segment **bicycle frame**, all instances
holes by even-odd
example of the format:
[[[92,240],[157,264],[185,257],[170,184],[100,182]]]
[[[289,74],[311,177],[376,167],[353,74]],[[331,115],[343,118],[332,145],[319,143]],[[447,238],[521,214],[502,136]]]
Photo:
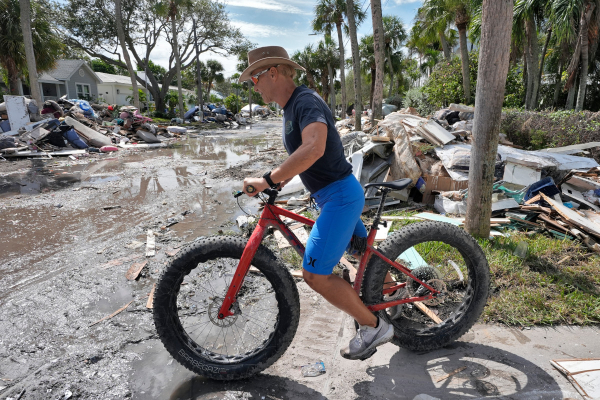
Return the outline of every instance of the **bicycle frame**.
[[[222,319],[233,315],[231,309],[244,278],[248,272],[251,263],[264,237],[267,228],[272,227],[279,229],[291,246],[303,257],[305,248],[295,235],[280,218],[280,216],[287,217],[306,225],[313,226],[315,221],[269,203],[266,203],[258,223],[251,236],[244,250],[219,312],[218,318]],[[365,270],[371,256],[375,255],[404,274],[411,278],[429,291],[428,295],[394,300],[366,306],[373,312],[382,310],[399,304],[410,303],[431,299],[440,292],[415,277],[408,268],[397,262],[389,259],[373,247],[377,231],[378,219],[377,217],[368,235],[366,251],[362,254],[353,287],[359,295]],[[405,282],[382,289],[384,294],[388,294],[406,286]]]

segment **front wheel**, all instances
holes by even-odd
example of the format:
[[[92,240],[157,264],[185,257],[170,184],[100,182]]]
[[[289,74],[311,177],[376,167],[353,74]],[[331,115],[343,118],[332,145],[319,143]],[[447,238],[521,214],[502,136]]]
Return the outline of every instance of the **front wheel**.
[[[490,280],[488,263],[480,246],[467,232],[451,224],[438,222],[422,222],[408,225],[390,235],[378,248],[385,256],[409,268],[414,276],[441,292],[436,298],[418,303],[407,303],[391,307],[379,313],[395,327],[394,344],[416,351],[431,350],[442,347],[461,337],[479,319],[487,300]],[[373,255],[366,269],[363,287],[363,295],[366,304],[374,304],[405,297],[421,296],[428,293],[422,285],[402,273],[378,257]],[[404,288],[389,294],[383,294],[383,288],[396,285],[405,282]]]
[[[168,266],[158,282],[153,305],[154,321],[159,337],[170,354],[181,364],[195,373],[217,380],[243,379],[256,374],[273,364],[285,351],[294,337],[299,321],[299,295],[292,277],[283,263],[276,258],[266,247],[260,246],[252,262],[253,269],[245,277],[235,302],[232,307],[234,315],[221,319],[217,317],[221,305],[233,277],[247,241],[238,237],[212,237],[202,239],[188,247]]]

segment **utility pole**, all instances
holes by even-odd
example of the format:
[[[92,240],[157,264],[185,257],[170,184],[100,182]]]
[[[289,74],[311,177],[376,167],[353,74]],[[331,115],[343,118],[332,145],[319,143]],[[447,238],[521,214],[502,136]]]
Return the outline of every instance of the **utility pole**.
[[[202,122],[204,120],[203,101],[203,97],[201,83],[202,85],[201,78],[201,70],[199,56],[200,54],[198,46],[196,30],[196,21],[194,17],[193,20],[194,41],[196,53],[197,73],[197,94],[200,111],[201,119]]]

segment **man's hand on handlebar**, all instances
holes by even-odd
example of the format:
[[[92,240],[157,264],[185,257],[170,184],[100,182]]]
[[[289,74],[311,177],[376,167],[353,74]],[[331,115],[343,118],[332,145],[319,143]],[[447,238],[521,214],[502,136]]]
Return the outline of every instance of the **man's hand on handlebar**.
[[[268,184],[264,178],[256,178],[248,177],[244,179],[242,191],[250,197],[253,197],[260,193],[264,190],[269,188]],[[252,186],[255,190],[251,192],[247,190],[249,186]]]

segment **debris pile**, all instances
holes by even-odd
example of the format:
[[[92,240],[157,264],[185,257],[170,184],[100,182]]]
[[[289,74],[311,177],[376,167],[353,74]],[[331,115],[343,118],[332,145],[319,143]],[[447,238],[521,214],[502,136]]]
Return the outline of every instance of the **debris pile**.
[[[103,152],[116,151],[118,147],[126,148],[139,147],[163,147],[174,138],[186,133],[186,128],[155,125],[151,123],[152,119],[142,115],[136,107],[124,106],[117,110],[116,105],[92,104],[84,100],[71,100],[64,97],[57,101],[49,100],[44,103],[40,113],[35,101],[21,96],[4,96],[5,102],[0,105],[0,156],[8,157],[54,156],[58,155],[73,156],[90,152]]]
[[[430,118],[422,118],[415,109],[409,108],[390,113],[374,127],[363,124],[363,131],[353,131],[353,120],[347,119],[337,123],[346,155],[353,166],[353,173],[364,187],[365,183],[389,181],[407,177],[413,180],[412,187],[390,194],[388,206],[412,198],[414,202],[433,205],[440,214],[462,216],[466,215],[474,108],[462,105],[452,104],[447,108],[438,111]],[[559,238],[579,239],[591,248],[600,252],[600,246],[595,241],[600,239],[600,168],[594,159],[576,156],[593,147],[600,147],[600,142],[534,151],[527,151],[513,144],[501,133],[495,170],[496,179],[492,196],[493,226],[510,230],[547,232]],[[367,205],[377,207],[376,189],[369,187],[366,191]]]

